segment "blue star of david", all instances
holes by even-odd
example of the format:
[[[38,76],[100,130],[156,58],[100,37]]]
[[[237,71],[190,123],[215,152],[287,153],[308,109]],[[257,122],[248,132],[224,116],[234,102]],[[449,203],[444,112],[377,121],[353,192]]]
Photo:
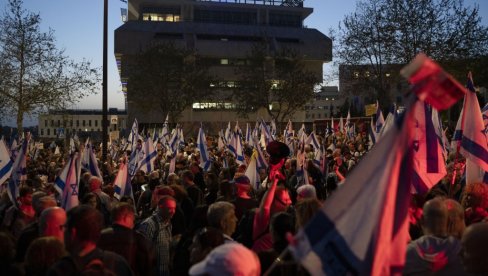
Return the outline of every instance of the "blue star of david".
[[[72,189],[72,195],[78,195],[77,189],[76,191],[77,185],[75,184],[70,184],[70,185]]]

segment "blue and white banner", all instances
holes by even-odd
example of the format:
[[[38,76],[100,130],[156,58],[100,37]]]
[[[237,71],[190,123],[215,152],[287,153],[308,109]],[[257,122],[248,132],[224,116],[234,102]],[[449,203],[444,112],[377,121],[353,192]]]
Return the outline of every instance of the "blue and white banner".
[[[3,137],[0,140],[0,185],[1,185],[9,178],[11,174],[14,161],[11,158],[8,150]]]
[[[71,156],[70,160],[66,164],[61,173],[55,180],[55,188],[58,192],[60,196],[61,207],[67,211],[74,207],[78,206],[79,202],[78,192],[79,190],[79,185],[81,170],[80,158],[79,153],[75,152]]]
[[[119,200],[124,196],[130,196],[133,200],[133,195],[130,176],[128,170],[127,161],[127,157],[125,157],[123,162],[120,163],[119,169],[116,177],[114,183],[114,196]]]
[[[211,162],[207,148],[207,144],[205,134],[203,130],[203,127],[200,127],[197,140],[197,149],[200,153],[200,167],[206,172],[210,169],[211,165],[212,162]]]
[[[19,195],[19,186],[21,182],[27,179],[27,173],[26,168],[27,162],[28,146],[31,138],[31,134],[29,132],[26,136],[19,151],[16,156],[14,163],[13,162],[10,178],[7,189],[8,195],[13,204],[17,206],[17,198]]]
[[[98,166],[98,162],[95,155],[91,142],[90,143],[88,139],[87,141],[82,155],[81,162],[82,167],[85,169],[92,174],[91,175],[99,177],[101,179],[103,179],[102,174],[101,174]]]

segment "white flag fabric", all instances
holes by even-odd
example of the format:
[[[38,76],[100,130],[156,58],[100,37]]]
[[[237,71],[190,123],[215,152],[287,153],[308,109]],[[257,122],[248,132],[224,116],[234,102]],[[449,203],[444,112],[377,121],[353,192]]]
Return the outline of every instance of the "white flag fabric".
[[[67,211],[74,207],[78,206],[79,202],[78,194],[79,188],[78,184],[80,179],[81,169],[80,158],[79,153],[75,152],[70,159],[66,164],[61,173],[55,180],[55,184],[54,186],[60,195],[61,207]]]
[[[399,126],[392,127],[385,135],[381,141],[367,154],[346,179],[341,188],[336,191],[328,201],[309,223],[295,235],[295,242],[288,247],[293,254],[312,275],[391,275],[400,273],[405,260],[405,252],[408,239],[408,222],[407,218],[409,199],[411,167],[410,144],[410,131],[412,123],[411,116],[407,116]]]
[[[98,162],[95,155],[91,142],[87,141],[85,145],[85,148],[82,154],[81,163],[84,169],[85,169],[92,174],[91,175],[99,177],[101,179],[103,179],[102,174],[101,174],[98,166]]]
[[[124,196],[129,196],[133,199],[133,196],[130,177],[128,171],[128,166],[126,162],[126,157],[124,161],[125,162],[121,162],[117,175],[114,182],[114,196],[119,200]]]
[[[257,190],[259,187],[261,183],[259,173],[257,166],[257,160],[256,162],[257,156],[258,154],[256,150],[255,150],[250,159],[251,159],[246,169],[245,174],[248,177],[253,188]]]
[[[202,127],[200,127],[198,136],[197,141],[197,149],[200,153],[200,167],[206,172],[210,169],[211,165],[211,161],[209,155],[208,156],[207,144],[205,135],[204,131]]]
[[[8,195],[13,204],[17,206],[17,198],[19,195],[19,186],[21,182],[27,179],[27,174],[26,167],[27,163],[26,159],[28,152],[28,147],[31,137],[28,133],[26,137],[22,143],[22,145],[19,151],[16,155],[15,161],[12,166],[12,169],[7,189]]]
[[[151,140],[151,139],[147,138],[143,145],[142,158],[139,162],[139,167],[138,169],[143,171],[147,174],[151,173],[154,169],[154,163],[157,157],[157,151],[154,147],[154,145]]]
[[[0,185],[1,185],[10,177],[12,169],[13,163],[14,163],[10,156],[9,152],[6,145],[3,136],[0,140]]]
[[[413,153],[414,161],[413,166],[414,172],[412,178],[412,184],[418,194],[424,194],[444,177],[447,173],[442,148],[438,138],[432,116],[433,110],[428,104],[418,101],[415,108],[415,129],[413,135]]]

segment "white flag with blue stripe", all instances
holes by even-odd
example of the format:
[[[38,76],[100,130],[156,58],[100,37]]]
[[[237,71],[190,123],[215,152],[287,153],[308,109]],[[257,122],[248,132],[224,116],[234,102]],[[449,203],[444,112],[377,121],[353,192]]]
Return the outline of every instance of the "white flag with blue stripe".
[[[255,149],[250,159],[250,163],[248,165],[246,169],[245,174],[249,179],[250,180],[250,184],[254,189],[258,190],[261,184],[259,172],[259,170],[257,166],[257,161],[256,161],[258,153]]]
[[[91,144],[88,139],[85,144],[85,148],[82,154],[81,163],[84,169],[85,169],[92,174],[91,175],[99,177],[101,179],[103,179],[98,166],[98,162],[94,153],[92,144]]]
[[[81,171],[80,157],[78,152],[74,152],[71,156],[70,160],[66,164],[61,173],[55,180],[55,188],[58,192],[60,196],[61,207],[67,211],[74,207],[78,206],[79,202],[78,194],[79,188],[79,183]]]
[[[405,252],[408,239],[408,213],[411,169],[410,142],[411,116],[406,115],[402,123],[390,129],[383,138],[363,159],[348,176],[341,188],[337,190],[304,228],[299,231],[289,248],[293,254],[312,275],[392,275],[400,274],[405,260]]]
[[[453,141],[459,151],[466,159],[466,183],[469,184],[476,182],[484,182],[488,184],[488,177],[485,177],[485,172],[488,172],[488,161],[487,128],[484,123],[482,114],[479,105],[471,75],[469,72],[466,88],[469,89],[465,95],[463,109],[457,124],[455,133],[453,139]]]
[[[125,157],[124,160],[120,164],[118,172],[114,182],[114,196],[119,200],[124,196],[129,196],[133,199],[133,193],[132,191],[130,175],[129,176],[127,161],[127,157]]]
[[[150,138],[147,138],[143,145],[142,156],[141,160],[139,162],[139,167],[138,169],[143,171],[147,174],[151,173],[154,169],[154,163],[157,157],[157,151],[154,146]]]
[[[26,138],[23,142],[21,147],[19,151],[16,155],[15,161],[12,166],[12,169],[10,179],[8,183],[7,191],[10,199],[16,206],[17,204],[17,198],[19,195],[19,186],[21,182],[27,179],[27,173],[26,168],[27,162],[26,162],[28,151],[28,147],[31,137],[30,133],[28,133]]]
[[[211,161],[208,153],[207,146],[206,138],[202,127],[200,127],[198,136],[197,141],[197,148],[196,148],[200,153],[200,167],[206,172],[210,169],[211,165]]]
[[[415,129],[413,135],[413,157],[414,157],[412,181],[413,187],[417,193],[422,195],[426,194],[428,190],[438,183],[447,173],[441,144],[436,132],[432,114],[435,110],[427,104],[421,101],[417,101],[415,109]]]
[[[11,158],[8,150],[3,137],[0,140],[0,185],[1,185],[10,177],[14,161]]]
[[[235,134],[236,142],[236,163],[240,165],[243,164],[245,164],[244,151],[243,153],[242,139],[240,135],[239,133]]]

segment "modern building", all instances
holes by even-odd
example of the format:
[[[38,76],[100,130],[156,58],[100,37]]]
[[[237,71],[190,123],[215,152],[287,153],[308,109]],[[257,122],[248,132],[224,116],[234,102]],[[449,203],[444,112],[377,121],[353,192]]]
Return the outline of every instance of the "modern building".
[[[180,123],[213,122],[220,125],[229,121],[246,121],[239,118],[235,110],[237,104],[229,94],[239,80],[235,69],[246,64],[246,56],[257,42],[266,38],[267,48],[272,52],[287,48],[294,49],[304,57],[306,69],[322,79],[323,64],[332,60],[332,40],[317,30],[305,27],[304,20],[313,12],[313,8],[304,7],[304,0],[164,0],[129,0],[127,21],[115,31],[115,54],[122,84],[122,89],[126,97],[129,120],[132,121],[136,117],[141,124],[150,124],[161,123],[166,114],[159,114],[157,108],[140,110],[135,103],[143,99],[133,96],[126,86],[130,82],[127,69],[132,57],[151,45],[167,42],[195,51],[198,55],[213,61],[209,70],[218,80],[209,86],[225,96],[210,100],[202,99],[186,109],[179,120]],[[265,110],[259,110],[254,114],[249,114],[248,121],[254,121],[259,117],[269,119]]]
[[[102,138],[102,110],[92,110],[70,109],[68,110],[52,110],[45,114],[38,115],[38,133],[40,138],[63,138],[68,137],[72,134],[76,133],[80,138],[87,137],[92,137],[92,139]],[[109,108],[108,112],[109,128],[108,132],[118,138],[120,132],[123,136],[127,127],[127,112],[124,110],[119,110],[116,108]]]
[[[338,113],[344,101],[340,94],[337,86],[324,86],[319,92],[314,95],[314,99],[304,106],[304,115],[305,117],[301,120],[304,122],[315,122],[313,121],[334,117]]]

